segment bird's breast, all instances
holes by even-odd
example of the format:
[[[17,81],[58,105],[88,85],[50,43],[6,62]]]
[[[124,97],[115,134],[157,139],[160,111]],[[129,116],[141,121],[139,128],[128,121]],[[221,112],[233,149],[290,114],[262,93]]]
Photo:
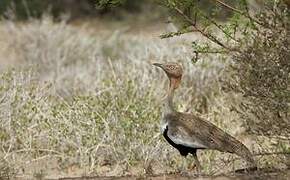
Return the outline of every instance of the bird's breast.
[[[160,129],[161,133],[163,133],[167,127],[168,126],[168,122],[166,118],[164,117],[166,117],[163,113],[162,116],[160,123]]]
[[[161,119],[160,128],[161,133],[163,133],[166,129],[168,125],[168,123],[162,120]]]

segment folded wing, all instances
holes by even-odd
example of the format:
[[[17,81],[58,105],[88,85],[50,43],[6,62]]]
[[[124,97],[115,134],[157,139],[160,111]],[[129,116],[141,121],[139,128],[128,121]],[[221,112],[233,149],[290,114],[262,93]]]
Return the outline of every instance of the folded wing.
[[[201,148],[218,150],[223,152],[227,152],[234,153],[244,158],[250,162],[254,162],[251,153],[246,146],[229,134],[225,132],[213,124],[207,121],[193,115],[189,114],[180,113],[175,117],[170,118],[177,118],[171,121],[170,120],[169,128],[168,135],[170,139],[177,144],[182,144],[182,145],[194,148]]]

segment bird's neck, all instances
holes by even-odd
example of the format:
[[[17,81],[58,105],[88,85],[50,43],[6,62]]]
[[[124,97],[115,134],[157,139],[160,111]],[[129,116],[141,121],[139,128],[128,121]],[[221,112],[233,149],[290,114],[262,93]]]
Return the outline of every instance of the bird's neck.
[[[179,86],[180,80],[181,79],[174,78],[170,78],[170,84],[167,96],[164,103],[164,113],[167,114],[173,113],[177,111],[175,110],[173,101],[175,89]]]
[[[166,109],[164,109],[166,114],[169,113],[175,112],[174,104],[173,102],[174,94],[174,90],[173,88],[169,88],[169,91],[166,98],[164,104],[164,108]]]

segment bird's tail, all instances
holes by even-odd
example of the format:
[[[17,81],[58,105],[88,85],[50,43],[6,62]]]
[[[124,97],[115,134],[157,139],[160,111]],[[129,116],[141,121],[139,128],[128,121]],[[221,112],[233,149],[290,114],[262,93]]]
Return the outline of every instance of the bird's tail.
[[[232,153],[234,153],[243,158],[247,161],[249,166],[251,167],[249,168],[256,168],[257,166],[256,161],[254,159],[252,154],[246,146],[237,140],[236,139],[234,143],[231,144],[233,145],[231,149]]]

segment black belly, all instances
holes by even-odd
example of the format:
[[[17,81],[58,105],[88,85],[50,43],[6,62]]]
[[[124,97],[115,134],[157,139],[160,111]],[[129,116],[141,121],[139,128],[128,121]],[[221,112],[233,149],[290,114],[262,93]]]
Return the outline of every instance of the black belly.
[[[182,156],[187,156],[189,152],[190,153],[192,154],[195,155],[198,148],[195,148],[182,145],[174,143],[168,136],[167,134],[168,132],[168,127],[165,127],[167,128],[163,131],[163,135],[165,139],[166,139],[168,143],[178,150]]]

